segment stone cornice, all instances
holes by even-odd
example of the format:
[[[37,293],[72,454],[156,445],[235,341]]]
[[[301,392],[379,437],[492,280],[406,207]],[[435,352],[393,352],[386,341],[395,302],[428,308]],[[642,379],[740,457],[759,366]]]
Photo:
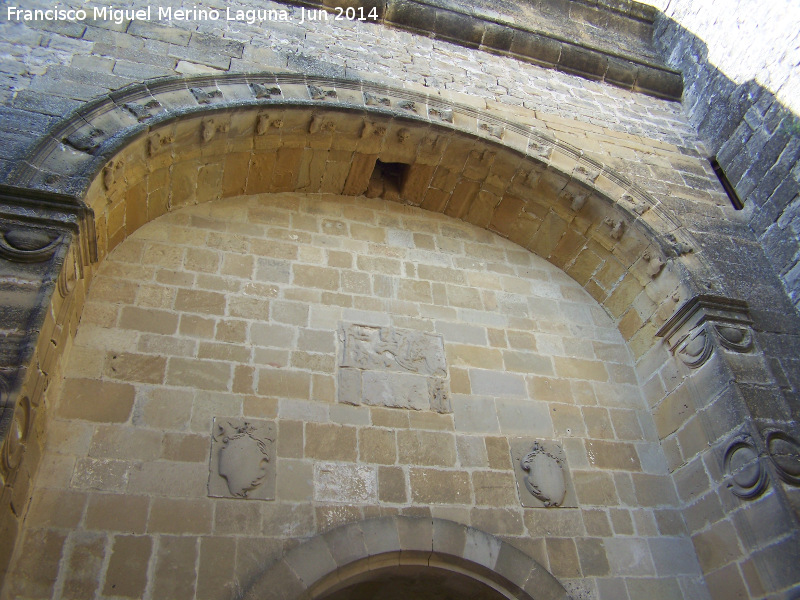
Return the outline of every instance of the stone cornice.
[[[320,9],[333,10],[339,5],[362,9],[366,15],[374,8],[378,19],[367,21],[421,34],[467,47],[516,58],[540,66],[607,83],[621,88],[670,100],[681,100],[683,84],[681,73],[668,67],[651,56],[643,56],[633,51],[623,52],[612,50],[593,40],[570,39],[565,35],[526,23],[517,23],[497,12],[475,8],[466,9],[452,2],[437,2],[421,0],[354,0],[347,3],[328,0],[278,0],[284,4]],[[623,3],[625,10],[616,10],[604,4],[573,0],[572,4],[581,5],[585,11],[596,12],[599,19],[605,14],[619,20],[651,25],[655,13],[634,2]],[[544,2],[553,5],[552,11],[565,13],[558,16],[569,23],[572,18],[568,9],[570,3]],[[629,34],[621,27],[615,33],[624,38]]]

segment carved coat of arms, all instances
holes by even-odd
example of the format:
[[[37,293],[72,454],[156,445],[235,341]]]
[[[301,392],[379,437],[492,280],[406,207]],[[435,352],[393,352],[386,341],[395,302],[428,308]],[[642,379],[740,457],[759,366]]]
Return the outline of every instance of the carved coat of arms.
[[[273,499],[275,490],[275,456],[274,451],[275,427],[272,422],[253,420],[214,418],[208,489],[210,496],[219,497],[262,499]]]
[[[547,451],[539,442],[534,442],[532,450],[525,455],[521,462],[521,467],[526,473],[523,479],[526,488],[532,495],[543,503],[545,507],[557,507],[562,505],[566,495],[566,482],[563,467],[559,458],[552,453]]]
[[[522,438],[510,439],[512,457],[519,496],[522,506],[533,508],[577,507],[577,501],[563,449],[557,442],[546,440],[533,440]]]

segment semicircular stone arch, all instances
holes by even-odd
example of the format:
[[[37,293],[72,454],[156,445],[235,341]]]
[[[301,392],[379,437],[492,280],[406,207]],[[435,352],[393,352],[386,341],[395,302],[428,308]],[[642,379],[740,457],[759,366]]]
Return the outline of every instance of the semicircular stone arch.
[[[508,543],[478,529],[443,519],[399,516],[381,518],[342,525],[308,540],[265,569],[244,594],[246,600],[314,600],[330,597],[363,582],[381,580],[393,574],[402,576],[404,568],[416,567],[415,573],[436,572],[455,575],[488,592],[487,597],[527,600],[567,600],[569,595],[556,578],[531,557]]]
[[[325,193],[378,196],[452,216],[491,230],[552,262],[580,283],[613,317],[638,358],[653,346],[656,331],[697,286],[691,273],[703,273],[702,259],[685,256],[696,244],[655,198],[612,169],[586,156],[581,149],[548,136],[532,127],[508,121],[486,111],[414,92],[350,80],[283,74],[278,75],[172,78],[129,87],[84,107],[53,128],[48,138],[38,143],[10,179],[14,185],[77,195],[92,209],[99,259],[143,224],[171,210],[212,199],[271,192]]]

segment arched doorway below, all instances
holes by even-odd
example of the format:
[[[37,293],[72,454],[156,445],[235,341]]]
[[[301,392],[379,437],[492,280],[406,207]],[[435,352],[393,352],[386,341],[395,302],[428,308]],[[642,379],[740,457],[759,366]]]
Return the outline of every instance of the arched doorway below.
[[[384,600],[406,600],[412,598],[416,600],[505,600],[507,596],[486,584],[462,573],[432,566],[412,565],[401,565],[394,567],[367,571],[339,584],[315,597],[315,600],[371,600],[378,597]]]

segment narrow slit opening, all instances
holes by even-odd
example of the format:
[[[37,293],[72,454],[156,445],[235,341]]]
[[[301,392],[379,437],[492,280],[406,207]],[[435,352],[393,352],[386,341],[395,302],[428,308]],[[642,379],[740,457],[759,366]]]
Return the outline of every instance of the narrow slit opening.
[[[710,158],[709,159],[710,163],[722,186],[728,196],[731,203],[736,210],[740,210],[743,209],[743,202],[739,197],[734,187],[729,180],[723,169],[719,164],[715,156]]]

